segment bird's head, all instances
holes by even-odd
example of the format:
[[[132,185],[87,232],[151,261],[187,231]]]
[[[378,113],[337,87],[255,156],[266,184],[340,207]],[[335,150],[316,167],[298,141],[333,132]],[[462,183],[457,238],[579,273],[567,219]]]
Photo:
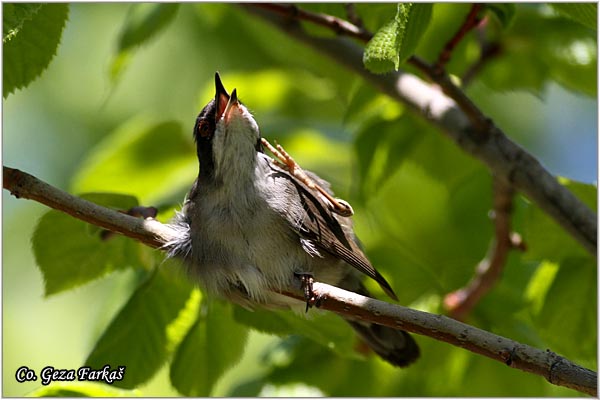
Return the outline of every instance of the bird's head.
[[[200,167],[199,179],[200,183],[223,182],[240,179],[253,172],[257,151],[262,151],[259,128],[251,113],[238,99],[236,89],[229,95],[221,82],[219,74],[215,73],[215,80],[216,93],[214,98],[206,105],[197,117],[193,132],[196,143]]]

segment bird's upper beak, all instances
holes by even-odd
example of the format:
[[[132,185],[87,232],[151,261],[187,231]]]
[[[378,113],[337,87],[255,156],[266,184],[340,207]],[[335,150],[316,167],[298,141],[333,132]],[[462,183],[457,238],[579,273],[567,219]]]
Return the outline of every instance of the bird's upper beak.
[[[224,113],[230,100],[230,97],[223,85],[220,78],[218,71],[215,75],[215,85],[216,89],[215,100],[216,108],[215,121],[217,122],[220,120]]]

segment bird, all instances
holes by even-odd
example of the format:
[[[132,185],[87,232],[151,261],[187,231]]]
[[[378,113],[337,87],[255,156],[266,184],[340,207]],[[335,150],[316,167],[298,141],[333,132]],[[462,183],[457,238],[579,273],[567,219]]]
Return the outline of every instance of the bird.
[[[259,127],[253,115],[238,98],[236,88],[229,95],[217,71],[215,75],[215,95],[197,116],[193,130],[199,165],[198,175],[180,209],[169,224],[177,234],[166,246],[169,257],[181,259],[188,273],[209,295],[225,299],[249,309],[260,307],[268,309],[297,308],[302,302],[280,293],[292,289],[305,289],[307,310],[310,302],[311,282],[318,281],[371,297],[363,282],[364,275],[374,279],[391,298],[398,299],[387,281],[372,265],[363,252],[353,230],[352,209],[348,203],[334,197],[330,184],[310,171],[301,169],[281,146],[273,147],[261,136]],[[421,353],[415,339],[405,331],[367,322],[345,318],[361,339],[384,360],[397,367],[405,367],[413,363]],[[274,153],[275,159],[265,153],[265,147]]]

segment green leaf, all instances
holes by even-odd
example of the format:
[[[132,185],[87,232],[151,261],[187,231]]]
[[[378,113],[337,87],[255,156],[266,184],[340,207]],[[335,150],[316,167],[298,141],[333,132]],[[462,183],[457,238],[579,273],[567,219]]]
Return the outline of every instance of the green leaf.
[[[536,206],[530,204],[525,219],[526,223],[524,233],[524,239],[527,244],[528,250],[524,255],[525,259],[539,261],[543,260],[558,261],[566,257],[581,256],[586,256],[589,254],[577,240],[576,240],[543,211]],[[581,200],[593,210],[597,209],[596,199],[597,189],[594,185],[582,183],[561,179],[564,186],[571,191]]]
[[[21,29],[24,22],[32,19],[41,8],[43,4],[29,4],[7,3],[3,3],[3,42],[5,43],[15,37]]]
[[[111,66],[111,79],[114,81],[118,79],[128,64],[130,59],[131,52],[134,47],[140,46],[148,42],[170,23],[172,22],[178,11],[179,4],[169,3],[139,3],[137,4],[132,4],[125,23],[120,34],[117,52]]]
[[[595,97],[597,88],[597,42],[594,32],[577,23],[565,18],[543,14],[536,9],[518,7],[514,22],[502,39],[502,50],[499,56],[485,66],[480,77],[488,87],[497,90],[509,90],[522,89],[531,91],[537,95],[541,95],[548,82],[553,80],[567,88]],[[533,36],[531,32],[539,33]]]
[[[234,321],[231,304],[211,300],[207,305],[205,314],[201,313],[177,350],[170,368],[170,377],[172,385],[183,395],[193,397],[206,397],[210,395],[215,384],[224,373],[238,362],[244,351],[248,330]]]
[[[493,396],[491,397],[533,396],[544,393],[543,389],[545,382],[537,376],[523,372],[514,368],[509,368],[496,361],[475,354],[469,353],[465,364],[463,370],[462,378],[459,386],[455,388],[454,393],[459,396],[478,397]],[[471,384],[471,382],[480,382],[490,376],[494,376],[496,379],[491,380],[484,385]],[[439,391],[439,396],[446,391],[443,389]],[[502,382],[511,382],[511,384],[506,384]]]
[[[128,14],[127,19],[120,36],[119,41],[119,51],[127,50],[132,47],[141,45],[148,41],[173,20],[179,8],[179,4],[169,3],[141,3],[132,5]]]
[[[488,9],[497,17],[501,24],[503,28],[508,28],[512,22],[514,18],[516,10],[516,5],[511,3],[489,3],[484,5]]]
[[[56,53],[67,18],[69,9],[68,4],[56,4],[41,4],[37,10],[32,6],[23,4],[11,4],[8,8],[3,4],[6,13],[2,19],[6,25],[3,29],[3,97],[5,98],[16,89],[24,88],[39,76],[48,66]]]
[[[400,298],[402,304],[408,304],[431,292],[442,295],[463,285],[472,275],[474,267],[484,255],[489,244],[492,224],[488,217],[488,212],[492,205],[490,190],[491,185],[489,172],[477,162],[419,120],[403,115],[394,126],[389,126],[389,136],[381,139],[370,167],[364,189],[369,195],[366,209],[354,217],[357,234],[366,246],[367,254],[373,264],[385,275]],[[367,135],[379,136],[380,132],[375,129],[368,129]],[[381,186],[374,184],[380,178]],[[445,233],[439,238],[439,231]]]
[[[597,3],[549,3],[551,7],[559,13],[597,32]]]
[[[136,257],[136,250],[140,245],[120,235],[113,236],[105,240],[101,238],[101,229],[79,220],[71,216],[52,209],[41,217],[33,234],[32,243],[35,258],[44,278],[46,296],[81,285],[90,281],[101,277],[115,270],[134,266],[138,267],[142,265],[141,261]],[[138,204],[134,197],[107,193],[96,193],[80,196],[85,199],[101,205],[119,210],[126,210]]]
[[[530,280],[525,293],[525,297],[529,301],[531,310],[533,314],[538,315],[544,305],[550,287],[554,281],[559,268],[558,264],[546,261],[542,261],[538,266],[534,274]]]
[[[398,171],[386,183],[376,196],[370,199],[369,209],[376,222],[377,235],[368,242],[367,254],[372,262],[386,277],[398,295],[401,303],[407,305],[433,294],[441,296],[465,284],[472,275],[474,268],[486,252],[492,232],[492,225],[487,216],[491,203],[489,175],[481,169],[453,185],[435,179],[410,161],[405,161]],[[438,238],[440,231],[445,232]]]
[[[363,56],[363,62],[366,68],[372,72],[377,73],[383,73],[388,72],[394,69],[398,70],[399,62],[399,52],[396,43],[399,33],[398,21],[394,18],[381,27],[367,44]]]
[[[596,260],[590,257],[574,257],[563,260],[545,296],[545,300],[539,313],[535,316],[537,325],[542,328],[540,334],[549,344],[551,349],[569,358],[583,359],[595,363],[597,352],[597,314],[596,310],[597,298],[597,271]],[[595,369],[595,364],[589,366]]]
[[[431,18],[432,4],[420,3],[400,3],[397,7],[397,15],[377,31],[374,36],[367,45],[363,57],[363,62],[370,71],[376,73],[384,73],[393,70],[398,70],[400,64],[413,54],[417,46],[422,35],[426,30]]]
[[[93,382],[54,382],[47,386],[43,386],[36,390],[27,394],[27,397],[98,397],[102,397],[106,398],[111,397],[141,397],[142,393],[138,390],[125,390],[116,388],[110,385]]]
[[[404,115],[400,118],[393,120],[374,119],[372,122],[364,124],[357,136],[354,145],[359,167],[359,181],[362,197],[366,198],[368,194],[375,194],[395,172],[423,136],[415,133],[421,132],[425,129],[419,121],[409,115]]]
[[[278,346],[268,349],[263,358],[266,363],[272,365],[272,372],[266,377],[266,381],[271,384],[288,385],[292,382],[305,382],[313,387],[317,387],[324,392],[326,396],[353,397],[376,397],[381,395],[382,384],[376,385],[373,379],[377,374],[385,372],[385,368],[375,363],[384,363],[372,355],[367,359],[351,359],[338,353],[334,353],[323,347],[315,344],[307,338],[295,336],[285,340]],[[298,371],[302,371],[302,379],[298,380]],[[381,383],[387,379],[382,377]]]
[[[262,332],[274,334],[281,336],[292,335],[301,335],[345,357],[361,357],[352,349],[356,340],[351,328],[343,320],[334,314],[321,312],[312,312],[305,316],[301,316],[289,310],[279,310],[275,311],[259,309],[254,311],[249,311],[237,306],[234,311],[235,320]]]
[[[471,4],[467,3],[449,3],[437,2],[432,5],[432,16],[427,28],[423,33],[415,53],[425,60],[436,60],[447,41],[459,30],[471,8]],[[475,35],[469,34],[464,37],[459,44],[453,51],[451,60],[448,65],[450,72],[455,73],[455,68],[450,68],[454,62],[463,66],[469,65],[477,60],[478,54],[469,55],[466,51],[466,47],[471,47],[470,42],[477,48],[479,47],[475,39]],[[406,68],[418,72],[412,66],[407,65]]]
[[[191,283],[176,271],[168,270],[163,266],[152,272],[148,278],[137,288],[123,308],[118,313],[96,343],[84,364],[94,369],[100,369],[107,364],[114,368],[118,366],[126,367],[123,381],[114,382],[115,386],[131,389],[149,380],[167,360],[171,350],[183,335],[174,333],[173,330],[181,326],[181,318],[189,320],[189,306],[193,308],[198,299],[193,299]]]
[[[78,170],[73,180],[72,190],[76,192],[103,191],[110,191],[133,194],[144,204],[151,204],[182,188],[189,188],[197,175],[198,163],[194,147],[190,140],[184,135],[180,123],[172,121],[156,123],[150,120],[138,119],[124,125],[109,135],[92,150],[89,156]]]
[[[396,18],[399,22],[400,26],[404,26],[405,31],[401,40],[399,51],[399,59],[401,64],[403,62],[412,55],[428,26],[431,19],[432,9],[432,3],[399,3],[398,8],[399,12]]]
[[[524,297],[529,303],[528,308],[537,332],[544,341],[544,345],[564,356],[581,360],[588,368],[595,368],[596,341],[597,259],[592,256],[560,226],[537,207],[529,205],[525,212],[525,223],[524,238],[529,250],[521,257],[526,261],[538,261],[537,268],[524,291]],[[586,184],[560,179],[561,183],[593,210],[597,210],[597,189],[594,185]]]

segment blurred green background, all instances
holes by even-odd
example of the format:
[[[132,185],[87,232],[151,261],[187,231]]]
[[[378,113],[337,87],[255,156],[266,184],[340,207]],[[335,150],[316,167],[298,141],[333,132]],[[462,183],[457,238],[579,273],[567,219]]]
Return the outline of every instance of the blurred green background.
[[[71,192],[112,191],[136,195],[142,205],[178,204],[191,184],[198,169],[191,132],[196,115],[213,94],[213,73],[218,70],[227,89],[237,88],[240,98],[253,112],[265,137],[279,140],[301,165],[331,181],[337,194],[355,204],[357,230],[374,264],[388,275],[403,304],[438,313],[442,295],[464,284],[486,249],[492,230],[487,214],[491,204],[491,181],[486,170],[425,124],[407,114],[403,107],[378,94],[349,72],[251,16],[233,4],[181,4],[173,22],[153,40],[119,60],[127,63],[115,84],[110,78],[119,36],[129,16],[129,4],[73,4],[57,55],[43,75],[27,88],[12,94],[3,102],[3,164],[26,171],[51,184]],[[17,383],[13,375],[22,364],[38,371],[43,367],[79,368],[103,330],[128,297],[137,280],[135,271],[121,270],[73,290],[44,297],[44,282],[31,251],[31,236],[37,220],[48,209],[34,202],[14,199],[3,190],[3,396],[22,396],[40,387],[39,382]],[[585,183],[597,183],[597,100],[547,81],[543,90],[493,89],[483,80],[475,80],[467,93],[513,139],[539,158],[552,173]],[[549,385],[539,377],[533,377],[427,338],[418,338],[424,349],[421,363],[406,371],[393,370],[372,359],[369,372],[351,374],[350,362],[340,373],[346,378],[363,379],[374,391],[318,385],[279,377],[252,393],[266,396],[357,395],[511,396],[573,395],[577,393]],[[520,283],[507,282],[483,302],[471,323],[507,336],[539,346],[554,344],[547,335],[539,334],[511,311],[525,309],[520,290],[527,287],[542,259],[513,254],[507,268],[506,277]],[[240,388],[240,384],[264,376],[272,366],[265,359],[281,341],[277,336],[252,332],[241,362],[227,373],[211,393],[217,396],[253,394]],[[178,395],[170,385],[166,365],[150,382],[138,388],[145,397]],[[469,7],[449,4],[434,8],[437,25],[461,20]],[[378,132],[386,138],[379,143],[370,170],[359,167],[366,157],[360,145],[374,146],[370,137]],[[567,345],[556,350],[594,369],[596,353],[574,351]],[[520,198],[517,203],[517,228],[524,225],[529,203]],[[166,133],[148,134],[154,124],[170,121],[173,126]],[[515,383],[509,386],[488,377],[498,370]],[[421,52],[426,54],[444,43],[431,39],[424,42]],[[407,128],[393,137],[395,122],[402,120]],[[136,157],[131,156],[131,146],[145,146]],[[459,54],[468,54],[468,42]]]

